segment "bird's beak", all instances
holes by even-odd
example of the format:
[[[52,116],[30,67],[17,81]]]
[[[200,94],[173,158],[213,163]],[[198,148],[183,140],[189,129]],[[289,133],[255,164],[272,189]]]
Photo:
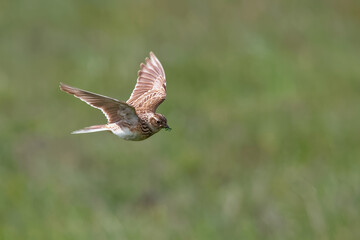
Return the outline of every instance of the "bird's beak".
[[[166,126],[164,127],[166,131],[171,131],[172,130],[166,123]]]

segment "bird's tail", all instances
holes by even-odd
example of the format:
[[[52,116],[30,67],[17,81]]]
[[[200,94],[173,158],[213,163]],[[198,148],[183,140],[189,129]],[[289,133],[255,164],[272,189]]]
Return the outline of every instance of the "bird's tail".
[[[76,134],[89,133],[103,131],[109,131],[109,130],[106,125],[96,125],[88,127],[87,127],[83,129],[77,130],[72,132],[72,134]]]

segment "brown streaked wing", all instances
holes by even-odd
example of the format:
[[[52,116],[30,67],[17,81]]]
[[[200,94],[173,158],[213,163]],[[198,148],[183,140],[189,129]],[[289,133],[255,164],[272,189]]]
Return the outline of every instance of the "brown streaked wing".
[[[66,85],[67,84],[60,83],[60,89],[63,91],[73,95],[78,98],[95,108],[99,109],[103,112],[107,119],[109,123],[113,123],[117,122],[121,120],[126,120],[130,122],[137,123],[138,121],[138,117],[134,108],[125,103],[118,100],[97,94],[87,91]]]
[[[132,106],[136,108],[140,108],[155,112],[156,108],[165,100],[166,96],[166,79],[164,70],[160,62],[154,54],[150,51],[150,59],[148,58],[145,59],[145,64],[143,63],[140,64],[140,69],[138,75],[137,83],[127,103]]]

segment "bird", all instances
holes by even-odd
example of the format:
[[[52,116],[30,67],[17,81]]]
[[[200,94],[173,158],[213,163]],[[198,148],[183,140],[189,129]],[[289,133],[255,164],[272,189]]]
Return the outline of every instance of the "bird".
[[[70,86],[60,82],[60,89],[65,92],[73,95],[93,107],[101,110],[107,119],[107,124],[90,126],[79,130],[73,131],[72,134],[78,134],[105,131],[111,132],[121,138],[126,140],[137,141],[145,140],[162,129],[171,130],[167,123],[166,117],[160,113],[156,113],[156,109],[166,99],[166,81],[165,72],[160,62],[153,52],[150,52],[150,58],[145,57],[145,63],[141,63],[136,85],[129,99],[125,102],[112,98]]]

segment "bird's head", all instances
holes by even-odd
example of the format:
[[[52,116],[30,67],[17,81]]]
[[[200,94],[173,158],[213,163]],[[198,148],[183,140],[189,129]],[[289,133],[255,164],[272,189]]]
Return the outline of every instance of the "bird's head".
[[[156,132],[160,131],[163,127],[166,130],[171,130],[167,123],[167,119],[162,114],[156,113],[150,118],[150,124],[153,131]]]

